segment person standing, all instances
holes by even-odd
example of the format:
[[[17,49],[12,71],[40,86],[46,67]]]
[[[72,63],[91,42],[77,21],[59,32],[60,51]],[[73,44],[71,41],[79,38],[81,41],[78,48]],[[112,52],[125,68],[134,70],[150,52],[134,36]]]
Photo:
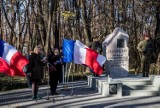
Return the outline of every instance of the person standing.
[[[26,76],[28,87],[31,88],[32,86],[31,78],[31,74],[27,72],[26,71]],[[29,51],[29,54],[25,57],[29,60],[30,55],[34,52],[33,51]],[[26,67],[27,69],[27,64]]]
[[[100,42],[98,41],[100,41],[98,37],[99,36],[95,36],[94,38],[93,36],[93,41],[91,45],[91,49],[92,49],[99,53],[100,54],[101,54],[102,48],[102,46]]]
[[[34,50],[31,54],[29,58],[29,63],[27,67],[27,74],[30,74],[30,76],[32,84],[32,97],[33,101],[35,99],[39,99],[40,97],[38,95],[38,88],[39,84],[43,78],[43,68],[44,64],[40,55],[41,54],[41,50],[42,50],[40,46],[36,46],[34,49]]]
[[[148,77],[150,64],[151,63],[151,59],[153,52],[153,48],[154,48],[152,40],[150,36],[148,35],[144,35],[144,40],[140,41],[137,46],[137,50],[140,52],[141,58],[141,70],[143,74],[143,77]]]
[[[62,74],[62,59],[58,48],[55,48],[53,52],[53,53],[48,56],[48,61],[50,65],[49,66],[49,81],[50,87],[51,95],[58,95],[58,94],[56,90],[58,85],[58,81],[61,80]]]

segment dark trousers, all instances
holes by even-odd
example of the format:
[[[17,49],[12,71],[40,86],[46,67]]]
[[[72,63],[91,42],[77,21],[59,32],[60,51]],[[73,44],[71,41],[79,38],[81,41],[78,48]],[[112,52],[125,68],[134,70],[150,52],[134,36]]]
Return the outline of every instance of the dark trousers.
[[[148,77],[150,64],[150,58],[152,57],[148,56],[144,56],[144,54],[141,59],[141,70],[143,74],[143,77]]]
[[[58,84],[58,82],[59,78],[57,73],[55,72],[51,72],[49,73],[50,77],[50,82],[49,80],[51,94],[54,95],[56,91]]]

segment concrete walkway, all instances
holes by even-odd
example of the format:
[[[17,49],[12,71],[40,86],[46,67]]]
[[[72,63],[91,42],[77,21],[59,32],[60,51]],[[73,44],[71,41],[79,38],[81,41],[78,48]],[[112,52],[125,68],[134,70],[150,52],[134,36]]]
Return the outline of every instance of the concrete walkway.
[[[87,82],[85,81],[78,81],[73,83],[73,95],[71,97],[71,91],[72,89],[64,91],[62,86],[61,84],[58,88],[58,93],[59,91],[60,95],[54,96],[49,96],[49,100],[47,100],[47,94],[48,86],[41,86],[39,90],[39,95],[43,98],[41,99],[36,101],[31,99],[32,95],[31,94],[31,89],[24,89],[16,90],[5,92],[1,92],[0,95],[0,108],[160,108],[160,96],[152,97],[123,97],[119,98],[115,97],[109,97],[107,98],[102,96],[87,86]],[[70,82],[69,86],[71,86],[72,85]]]

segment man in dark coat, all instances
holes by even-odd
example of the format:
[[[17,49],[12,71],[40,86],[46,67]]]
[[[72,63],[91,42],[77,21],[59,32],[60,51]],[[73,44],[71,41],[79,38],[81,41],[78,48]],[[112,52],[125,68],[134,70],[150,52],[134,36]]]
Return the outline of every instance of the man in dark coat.
[[[138,44],[137,49],[140,53],[141,57],[141,70],[143,74],[143,77],[148,77],[150,64],[151,62],[151,58],[153,54],[154,51],[153,50],[154,48],[153,43],[150,36],[148,35],[144,35],[144,40],[140,41]]]
[[[60,54],[59,49],[55,48],[52,54],[48,56],[48,62],[50,63],[49,68],[49,79],[51,95],[58,95],[58,93],[56,91],[58,85],[58,81],[60,81],[62,77],[62,59]]]
[[[39,98],[37,94],[38,94],[38,86],[41,81],[43,77],[43,69],[44,63],[41,61],[42,59],[40,55],[41,51],[41,47],[40,46],[36,46],[34,49],[34,52],[30,55],[29,60],[29,64],[27,66],[27,74],[30,74],[31,78],[32,86],[32,95],[33,93],[32,99],[37,99]]]

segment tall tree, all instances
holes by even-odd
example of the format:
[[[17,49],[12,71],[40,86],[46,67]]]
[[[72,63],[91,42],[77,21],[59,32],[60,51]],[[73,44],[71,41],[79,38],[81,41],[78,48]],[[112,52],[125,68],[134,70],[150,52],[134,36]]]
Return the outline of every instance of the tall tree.
[[[84,29],[85,40],[86,39],[85,41],[87,45],[88,45],[91,40],[91,33],[89,24],[87,18],[87,14],[86,10],[87,12],[86,8],[85,4],[86,6],[86,0],[79,0],[81,1],[82,13],[82,18]]]
[[[48,54],[49,46],[50,41],[49,43],[50,39],[51,27],[52,22],[53,18],[52,20],[53,16],[54,9],[55,7],[53,6],[55,6],[54,2],[55,3],[54,1],[56,0],[51,0],[50,2],[51,6],[50,4],[49,18],[48,22],[47,33],[45,45],[45,53]]]
[[[53,20],[54,24],[54,31],[53,29],[54,33],[55,40],[54,44],[55,42],[55,47],[59,48],[59,30],[60,24],[59,26],[60,22],[60,16],[58,15],[57,8],[59,7],[58,4],[57,0],[54,0],[54,11],[53,9],[54,15],[54,19],[53,17],[54,21]]]

